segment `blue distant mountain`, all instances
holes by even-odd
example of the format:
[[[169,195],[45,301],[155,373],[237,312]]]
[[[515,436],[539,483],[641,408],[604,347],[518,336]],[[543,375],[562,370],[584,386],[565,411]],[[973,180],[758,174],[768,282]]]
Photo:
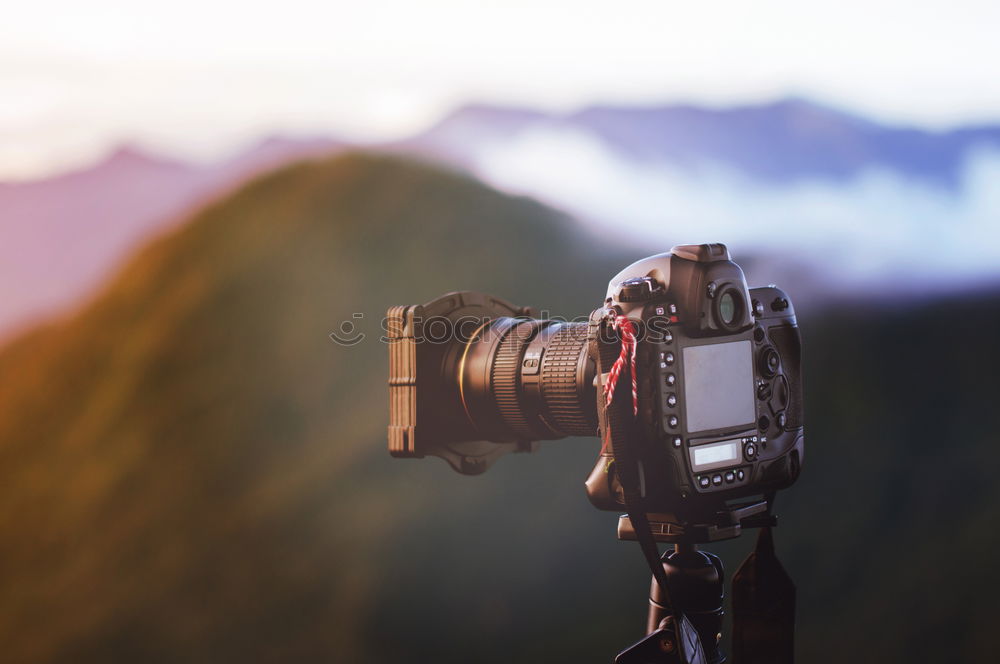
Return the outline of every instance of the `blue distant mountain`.
[[[963,163],[971,151],[986,146],[1000,149],[1000,125],[968,126],[946,131],[935,131],[877,123],[861,116],[799,98],[790,98],[767,104],[716,109],[684,104],[649,107],[593,106],[568,114],[551,114],[525,109],[479,105],[461,107],[424,133],[401,144],[405,147],[468,165],[484,143],[509,139],[529,129],[570,129],[583,131],[600,139],[623,158],[642,162],[668,164],[685,169],[696,169],[707,162],[727,166],[757,180],[777,184],[814,179],[844,181],[875,167],[951,189],[961,184]]]

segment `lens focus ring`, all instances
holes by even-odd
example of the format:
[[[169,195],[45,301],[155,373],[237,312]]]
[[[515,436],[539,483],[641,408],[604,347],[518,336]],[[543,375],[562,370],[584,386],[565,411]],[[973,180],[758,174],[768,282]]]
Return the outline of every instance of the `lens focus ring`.
[[[581,389],[581,382],[587,379],[586,367],[580,361],[586,362],[584,349],[587,342],[587,323],[566,323],[558,326],[549,340],[542,358],[540,388],[545,411],[555,429],[566,435],[593,436],[597,431],[596,414],[593,402],[583,403],[583,396],[587,391]]]
[[[521,360],[524,350],[544,321],[532,320],[523,320],[512,325],[498,346],[491,372],[492,390],[496,405],[505,424],[517,435],[526,439],[537,438],[537,433],[533,432],[528,423],[525,410],[521,403],[518,378]]]

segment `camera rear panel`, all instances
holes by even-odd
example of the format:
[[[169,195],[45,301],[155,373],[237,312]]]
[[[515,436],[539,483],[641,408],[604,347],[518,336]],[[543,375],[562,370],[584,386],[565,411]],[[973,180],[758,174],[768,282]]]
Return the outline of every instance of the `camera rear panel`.
[[[640,344],[641,411],[652,437],[653,457],[667,458],[681,496],[723,500],[781,488],[794,482],[802,461],[802,423],[799,334],[788,296],[775,287],[750,290],[753,326],[738,333],[707,337],[690,335],[684,330],[692,328],[675,302],[668,299],[647,304],[642,313],[646,343]]]

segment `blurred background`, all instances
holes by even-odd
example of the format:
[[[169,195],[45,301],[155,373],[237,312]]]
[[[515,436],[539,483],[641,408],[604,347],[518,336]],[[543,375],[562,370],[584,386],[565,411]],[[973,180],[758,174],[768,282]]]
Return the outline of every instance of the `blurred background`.
[[[506,457],[482,477],[461,477],[439,460],[392,461],[385,450],[387,349],[378,339],[387,306],[424,302],[448,290],[481,290],[569,317],[590,312],[622,265],[681,243],[725,241],[753,285],[777,283],[793,296],[804,338],[808,458],[799,484],[778,496],[777,550],[799,587],[797,650],[801,662],[992,661],[996,654],[1000,488],[996,484],[1000,301],[1000,5],[984,2],[747,3],[401,2],[135,2],[43,0],[6,7],[0,29],[0,636],[4,661],[602,662],[643,634],[648,575],[636,545],[615,540],[616,517],[590,508],[581,486],[599,449],[596,438],[545,443],[537,454]],[[732,572],[753,545],[746,537],[715,546]]]

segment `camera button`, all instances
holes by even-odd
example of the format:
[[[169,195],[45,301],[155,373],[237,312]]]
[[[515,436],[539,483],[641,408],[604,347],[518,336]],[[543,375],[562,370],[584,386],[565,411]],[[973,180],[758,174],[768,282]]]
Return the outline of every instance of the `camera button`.
[[[668,344],[672,343],[673,339],[674,338],[672,333],[668,330],[664,332],[663,337],[663,342],[667,344]]]
[[[745,446],[744,451],[744,455],[747,460],[752,460],[756,455],[757,451],[756,444],[750,443]]]
[[[702,488],[708,488],[710,485],[710,481],[709,477],[705,476],[701,476],[698,478],[699,486]]]
[[[677,398],[675,394],[672,393],[667,395],[666,402],[669,407],[675,407],[677,403]]]
[[[716,474],[712,477],[712,481],[713,485],[718,486],[722,484],[723,480],[723,478],[721,474]]]
[[[670,365],[674,363],[675,357],[672,352],[668,351],[662,354],[663,360],[666,364]]]
[[[673,429],[677,427],[679,423],[679,418],[675,415],[671,415],[668,419],[668,426]]]
[[[665,382],[667,386],[672,386],[676,383],[676,378],[675,374],[671,373],[667,373],[664,377]]]
[[[742,468],[736,471],[736,476],[739,481],[741,481],[745,479],[745,472]]]
[[[729,471],[725,473],[725,481],[728,483],[732,483],[735,479],[735,475],[733,471]]]
[[[673,436],[672,443],[673,447],[678,448],[682,447],[682,440],[679,436],[675,436],[674,438]]]

